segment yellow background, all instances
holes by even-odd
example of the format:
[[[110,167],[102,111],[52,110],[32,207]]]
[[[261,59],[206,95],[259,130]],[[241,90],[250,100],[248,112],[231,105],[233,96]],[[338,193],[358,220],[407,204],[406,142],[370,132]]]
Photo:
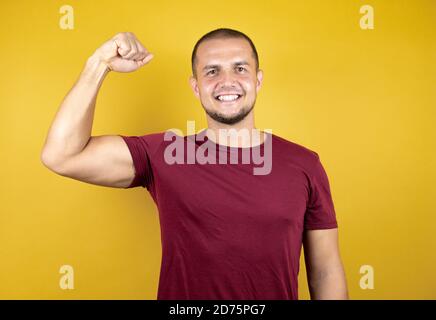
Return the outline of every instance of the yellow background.
[[[0,58],[1,66],[0,91],[1,102],[0,231],[0,299],[49,299],[155,299],[161,260],[160,230],[156,207],[145,189],[114,189],[90,185],[55,175],[40,163],[40,152],[49,126],[62,99],[76,80],[87,58],[100,45],[119,31],[132,31],[155,56],[152,62],[136,73],[126,74],[111,73],[105,81],[97,101],[93,134],[118,134],[139,135],[176,128],[186,131],[186,120],[196,120],[198,130],[206,126],[203,109],[189,88],[190,56],[195,42],[206,32],[219,27],[235,28],[250,36],[258,49],[264,82],[256,104],[256,125],[262,129],[271,128],[274,133],[318,152],[328,174],[339,224],[340,244],[351,299],[436,299],[436,291],[435,128],[436,78],[435,57],[436,1],[205,1],[2,1],[0,6],[1,42]],[[361,30],[359,7],[368,3],[374,7],[375,30]],[[75,30],[61,30],[59,8],[65,4],[74,6]],[[66,264],[74,267],[75,290],[61,290],[59,268]],[[374,267],[375,289],[361,290],[359,267],[366,264]],[[299,286],[301,300],[309,298],[303,263]]]

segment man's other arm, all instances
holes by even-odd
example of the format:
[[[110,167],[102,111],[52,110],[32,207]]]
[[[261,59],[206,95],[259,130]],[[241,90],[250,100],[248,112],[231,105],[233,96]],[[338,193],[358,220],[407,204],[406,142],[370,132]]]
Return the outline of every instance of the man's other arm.
[[[338,228],[333,229],[307,230],[304,233],[303,241],[307,276],[310,294],[312,300],[341,300],[348,299],[348,294],[345,273],[340,257],[338,241]]]

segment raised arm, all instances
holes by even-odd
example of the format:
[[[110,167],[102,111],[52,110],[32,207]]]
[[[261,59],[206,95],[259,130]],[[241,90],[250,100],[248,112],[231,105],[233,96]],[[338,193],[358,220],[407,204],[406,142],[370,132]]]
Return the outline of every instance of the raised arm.
[[[62,102],[51,125],[41,153],[41,160],[46,167],[58,174],[85,182],[104,186],[124,188],[128,186],[134,178],[134,171],[133,162],[127,146],[121,137],[116,135],[91,136],[96,99],[103,80],[110,71],[121,72],[131,72],[138,69],[150,61],[153,57],[136,38],[134,34],[126,32],[116,35],[106,42],[89,57],[77,81]]]

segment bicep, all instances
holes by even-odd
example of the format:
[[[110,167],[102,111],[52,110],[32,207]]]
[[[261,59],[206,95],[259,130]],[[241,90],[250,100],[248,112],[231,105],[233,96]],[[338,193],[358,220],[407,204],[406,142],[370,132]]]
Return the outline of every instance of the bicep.
[[[135,171],[132,158],[129,150],[126,144],[120,136],[116,135],[104,135],[91,137],[85,148],[79,153],[63,161],[58,173],[76,180],[97,185],[112,187],[125,188],[131,183],[135,175]]]

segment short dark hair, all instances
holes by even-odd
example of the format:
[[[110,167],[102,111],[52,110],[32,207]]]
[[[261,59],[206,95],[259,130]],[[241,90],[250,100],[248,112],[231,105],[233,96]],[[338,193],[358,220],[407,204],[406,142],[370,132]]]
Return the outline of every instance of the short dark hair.
[[[203,42],[207,40],[216,39],[239,38],[243,38],[247,40],[252,48],[253,56],[255,60],[256,64],[256,72],[259,68],[259,59],[257,51],[251,39],[245,34],[239,31],[233,29],[225,28],[220,28],[209,32],[201,37],[197,42],[194,47],[191,58],[192,73],[196,78],[196,69],[195,71],[196,63],[196,55],[199,45]]]

